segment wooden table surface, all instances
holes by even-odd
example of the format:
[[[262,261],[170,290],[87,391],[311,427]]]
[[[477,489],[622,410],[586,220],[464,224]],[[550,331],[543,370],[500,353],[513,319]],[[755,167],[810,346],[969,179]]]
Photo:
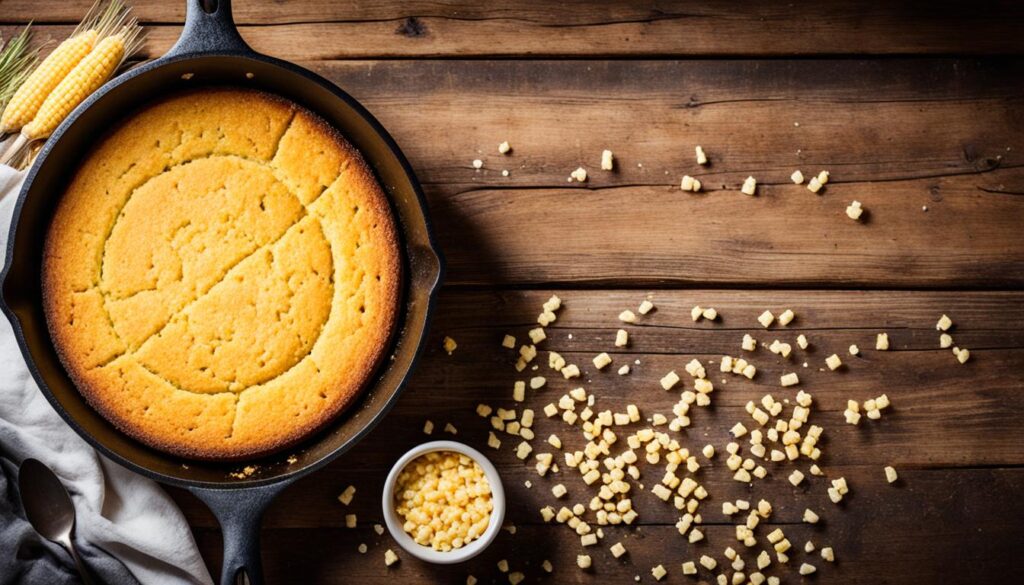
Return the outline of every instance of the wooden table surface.
[[[1020,419],[1024,410],[1024,9],[1016,2],[617,2],[235,1],[242,36],[258,50],[301,63],[334,81],[368,107],[397,139],[422,181],[449,270],[424,358],[394,411],[363,443],[322,471],[294,485],[268,510],[263,527],[263,559],[270,583],[464,582],[469,573],[486,582],[508,582],[495,565],[504,558],[531,583],[652,583],[651,567],[664,563],[670,583],[713,582],[712,573],[684,576],[679,564],[735,546],[751,565],[770,527],[781,526],[797,547],[789,566],[766,571],[790,583],[802,581],[795,568],[806,559],[820,568],[809,581],[845,583],[1016,583],[1024,570],[1024,433]],[[575,385],[546,369],[546,350],[557,350],[585,371],[581,380],[603,408],[670,414],[679,393],[660,390],[660,376],[689,362],[739,354],[744,332],[766,342],[807,334],[812,347],[787,361],[761,349],[749,356],[760,368],[755,380],[715,378],[714,407],[695,412],[692,427],[674,435],[693,450],[711,441],[722,454],[735,421],[754,426],[742,406],[769,392],[782,399],[802,388],[816,397],[811,421],[826,428],[821,464],[828,479],[844,475],[852,491],[838,507],[826,498],[827,478],[811,478],[796,489],[785,480],[792,466],[771,463],[769,477],[750,486],[733,481],[720,454],[696,475],[711,494],[701,509],[707,539],[692,546],[674,528],[678,512],[649,493],[663,471],[650,465],[633,500],[641,513],[636,526],[607,528],[587,573],[575,567],[581,542],[567,526],[543,523],[537,509],[591,498],[577,473],[567,470],[542,478],[511,452],[518,439],[505,435],[500,451],[487,451],[503,474],[515,535],[504,531],[487,553],[460,567],[429,566],[403,553],[399,565],[385,569],[382,555],[394,542],[371,529],[381,519],[380,494],[387,468],[405,450],[425,439],[423,421],[456,425],[459,439],[484,450],[489,423],[473,414],[478,402],[509,407],[516,373],[500,339],[509,332],[522,341],[553,290],[566,304],[540,347],[547,388],[531,393],[525,405],[537,410]],[[0,0],[0,32],[32,19],[44,35],[64,35],[92,1]],[[137,13],[152,32],[147,54],[156,57],[173,44],[183,19],[184,1],[136,0]],[[739,498],[770,499],[776,511],[757,531],[760,546],[745,551],[720,503]],[[210,513],[192,497],[174,489],[210,567],[220,564],[220,533]],[[894,405],[880,420],[843,424],[845,403],[887,393]],[[618,314],[650,296],[658,309],[632,326],[629,348],[612,346]],[[938,345],[937,319],[943,312],[953,317],[955,342],[972,350],[965,366]],[[575,449],[583,445],[580,432],[540,416],[535,451],[554,451],[543,440],[554,431]],[[789,182],[797,167],[807,176],[828,168],[833,179],[819,196]],[[754,320],[764,309],[796,311],[792,326],[764,331]],[[801,551],[807,539],[836,549],[834,566]],[[719,321],[694,323],[688,313],[694,304],[718,308]],[[699,177],[705,191],[685,194],[677,187],[683,173]],[[863,222],[850,221],[843,211],[854,198],[867,209]],[[590,359],[603,350],[613,354],[613,367],[597,373]],[[816,527],[799,522],[805,506],[820,511],[824,521]],[[818,371],[833,351],[848,365],[838,372]],[[604,148],[615,151],[616,172],[598,170]],[[349,483],[359,490],[350,509],[335,499]],[[581,164],[590,171],[587,183],[567,183],[567,175]],[[798,371],[800,387],[780,389],[779,374]],[[759,179],[756,198],[738,192],[748,174]],[[888,331],[893,350],[874,351],[875,334]],[[560,481],[570,489],[566,501],[555,500],[549,488]],[[712,162],[699,168],[692,153],[700,143]],[[452,357],[440,349],[445,334],[460,344]],[[607,548],[619,540],[630,552],[616,561]],[[901,480],[887,486],[884,465],[895,465]],[[342,517],[355,510],[360,527],[346,530]],[[622,378],[611,371],[628,362],[634,372]],[[505,139],[514,147],[509,157],[495,149]],[[539,566],[549,558],[555,573],[546,577]],[[863,349],[858,358],[845,351],[854,342]]]

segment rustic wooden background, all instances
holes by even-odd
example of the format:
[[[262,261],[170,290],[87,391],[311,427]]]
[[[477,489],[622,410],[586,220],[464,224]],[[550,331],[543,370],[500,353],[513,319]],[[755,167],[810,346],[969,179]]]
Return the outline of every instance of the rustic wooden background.
[[[737,543],[719,505],[726,499],[768,497],[776,506],[773,518],[800,548],[806,538],[835,547],[838,562],[832,567],[815,556],[820,583],[1016,583],[1024,570],[1024,430],[1024,241],[1024,11],[1020,2],[599,2],[235,1],[242,36],[258,50],[301,63],[335,81],[367,106],[399,141],[423,183],[450,270],[425,358],[392,415],[354,451],[287,491],[270,509],[264,522],[263,559],[270,583],[463,582],[469,573],[484,581],[507,582],[494,563],[504,557],[531,582],[626,583],[664,562],[672,583],[691,582],[678,565]],[[508,403],[514,375],[499,339],[508,331],[522,338],[553,289],[566,303],[545,345],[585,367],[596,352],[610,350],[618,313],[651,293],[659,310],[634,328],[632,346],[613,353],[616,365],[642,360],[630,377],[588,372],[589,386],[609,408],[636,401],[645,413],[669,412],[675,394],[660,391],[656,379],[692,359],[735,354],[745,331],[765,340],[805,333],[814,347],[795,356],[804,389],[814,393],[828,438],[823,466],[829,477],[846,476],[853,491],[841,507],[828,503],[823,478],[792,489],[782,470],[751,488],[731,480],[721,461],[700,473],[712,496],[703,513],[709,538],[690,546],[676,532],[674,511],[645,492],[635,498],[643,521],[635,528],[609,529],[588,573],[574,567],[580,541],[565,526],[542,524],[536,509],[554,501],[548,488],[562,480],[580,500],[586,492],[572,473],[541,479],[506,448],[493,453],[511,499],[507,519],[518,527],[464,567],[432,567],[403,554],[401,564],[386,570],[382,553],[394,544],[373,532],[384,474],[398,454],[424,439],[423,420],[456,424],[459,439],[483,448],[487,423],[472,413],[477,402]],[[723,445],[746,400],[781,391],[777,376],[789,367],[762,350],[758,379],[719,386],[713,410],[695,415],[686,443]],[[44,34],[63,36],[92,1],[0,0],[0,32],[33,19]],[[134,0],[140,18],[151,30],[148,56],[160,56],[180,33],[184,1]],[[212,516],[192,497],[175,490],[211,567],[220,566],[220,535]],[[889,394],[895,406],[882,420],[855,428],[841,423],[845,399]],[[974,355],[965,367],[938,346],[934,323],[942,312],[956,320],[954,337]],[[795,309],[796,322],[784,332],[759,333],[755,318],[763,309]],[[788,182],[792,170],[831,170],[833,179],[821,197]],[[359,529],[345,529],[337,493],[355,483]],[[689,307],[714,305],[724,317],[715,324],[690,322]],[[681,174],[698,175],[706,192],[686,195],[677,188]],[[834,350],[850,365],[838,374],[816,370]],[[855,198],[869,210],[863,223],[848,221],[842,210]],[[813,528],[799,522],[805,505],[823,512],[824,524]],[[604,147],[617,154],[616,173],[596,170]],[[551,382],[533,403],[538,408],[569,387]],[[592,171],[587,184],[567,184],[568,173],[581,164]],[[737,192],[750,173],[762,185],[754,199]],[[877,331],[888,331],[894,351],[872,351]],[[713,164],[701,169],[693,161],[693,145],[703,145]],[[804,555],[796,553],[789,571],[770,570],[792,584]],[[890,463],[900,471],[898,485],[886,486],[881,468]],[[621,539],[630,553],[613,560],[606,547]],[[460,343],[451,358],[439,349],[444,334]],[[545,419],[537,423],[540,440],[559,426]],[[843,354],[851,342],[866,349],[858,359]],[[495,152],[502,139],[512,142],[512,157]],[[554,562],[554,576],[542,576],[543,559]]]

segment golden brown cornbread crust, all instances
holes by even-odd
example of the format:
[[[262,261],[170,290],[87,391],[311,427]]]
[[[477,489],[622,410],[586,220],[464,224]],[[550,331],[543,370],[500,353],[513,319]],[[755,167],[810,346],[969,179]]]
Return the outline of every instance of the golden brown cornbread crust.
[[[236,459],[253,457],[289,447],[317,430],[352,403],[384,357],[396,324],[401,286],[401,261],[397,232],[386,196],[359,153],[316,115],[278,98],[250,90],[208,89],[171,96],[134,115],[99,143],[75,174],[55,213],[44,248],[43,282],[44,304],[50,332],[65,367],[88,402],[122,431],[147,444],[178,455],[202,459]]]

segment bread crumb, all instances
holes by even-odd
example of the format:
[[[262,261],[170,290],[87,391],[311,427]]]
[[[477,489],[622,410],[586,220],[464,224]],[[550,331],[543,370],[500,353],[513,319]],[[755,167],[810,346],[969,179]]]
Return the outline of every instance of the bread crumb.
[[[507,154],[512,150],[508,141],[504,141],[498,145],[498,152],[502,154]]]
[[[480,159],[476,159],[472,161],[472,164],[473,168],[477,169],[481,169],[483,166],[483,161]]]
[[[457,348],[457,344],[455,340],[449,336],[445,336],[443,340],[443,348],[448,355],[452,355]]]
[[[579,167],[570,174],[570,180],[575,180],[581,183],[587,181],[587,172],[583,167]]]

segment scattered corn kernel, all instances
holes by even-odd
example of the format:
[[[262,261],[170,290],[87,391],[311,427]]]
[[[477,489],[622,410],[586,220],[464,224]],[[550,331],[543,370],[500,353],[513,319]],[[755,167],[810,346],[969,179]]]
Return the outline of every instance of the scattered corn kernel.
[[[614,157],[612,151],[607,149],[603,150],[601,158],[601,169],[604,170],[609,171],[613,170],[614,166]]]
[[[666,575],[667,571],[664,566],[660,564],[652,568],[651,572],[654,577],[657,581],[661,581]]]
[[[354,497],[356,490],[355,485],[350,485],[338,496],[338,500],[345,505],[349,505],[352,501]]]
[[[621,329],[616,332],[615,347],[625,347],[628,343],[628,335],[627,331]]]
[[[846,215],[851,219],[855,220],[859,220],[863,213],[863,209],[859,201],[854,200],[846,209]]]
[[[815,512],[810,509],[805,509],[803,516],[803,521],[807,523],[816,524],[819,520],[819,516]]]
[[[741,188],[741,192],[747,195],[751,196],[755,195],[757,182],[752,176],[748,176],[745,180]]]
[[[602,369],[608,365],[612,362],[612,359],[607,352],[602,352],[593,358],[593,362],[594,366],[598,369]]]
[[[837,354],[833,354],[825,360],[828,368],[833,371],[839,368],[842,364],[841,358]]]
[[[754,351],[756,348],[756,341],[753,337],[746,333],[743,338],[742,345],[742,349],[746,351]]]
[[[884,469],[886,478],[888,483],[893,483],[897,481],[898,475],[895,469],[891,466],[886,466]]]
[[[779,315],[778,320],[779,324],[785,326],[789,324],[794,319],[795,315],[793,311],[787,308],[783,313]]]
[[[696,160],[698,165],[703,165],[707,164],[708,160],[706,155],[700,144],[695,147]]]
[[[798,486],[802,482],[805,477],[803,473],[798,470],[794,470],[788,477],[790,483],[794,486]]]

